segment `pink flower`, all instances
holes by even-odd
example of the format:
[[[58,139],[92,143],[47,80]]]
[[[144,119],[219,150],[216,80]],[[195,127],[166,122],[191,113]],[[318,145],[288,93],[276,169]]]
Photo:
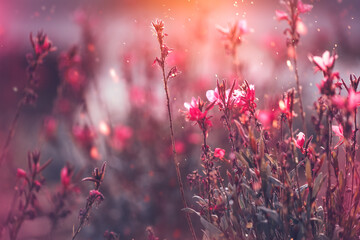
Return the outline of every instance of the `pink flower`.
[[[52,44],[50,40],[48,39],[47,35],[40,31],[36,36],[34,39],[31,32],[30,36],[30,40],[36,55],[39,59],[41,62],[41,58],[48,54],[49,52],[53,51],[57,50],[56,49]]]
[[[210,122],[210,117],[207,116],[207,112],[213,107],[214,103],[209,104],[204,110],[205,104],[198,96],[198,100],[196,100],[193,96],[192,99],[191,103],[184,103],[184,107],[188,110],[183,113],[185,113],[185,117],[187,121],[195,121],[200,127],[202,131],[207,132],[208,128],[212,126],[211,120]]]
[[[331,98],[332,102],[332,104],[338,108],[339,109],[344,109],[350,112],[353,112],[359,105],[360,107],[360,92],[356,92],[351,88],[349,91],[348,97],[343,97],[340,95],[336,95]]]
[[[297,139],[295,141],[295,146],[301,150],[301,152],[305,153],[304,152],[304,150],[303,146],[305,142],[305,134],[303,132],[299,132],[297,136]]]
[[[238,103],[241,107],[240,111],[243,113],[248,112],[246,111],[254,112],[257,105],[256,106],[255,99],[255,86],[251,84],[246,88],[246,90],[241,91],[237,91],[241,93],[237,96],[238,100],[235,99],[235,104],[237,104]],[[236,93],[236,90],[234,90],[234,93]],[[240,97],[240,101],[238,101],[239,99]]]
[[[193,97],[192,96],[192,100],[190,104],[188,103],[184,103],[184,106],[188,111],[186,115],[186,119],[189,121],[198,121],[206,117],[206,113],[203,113],[199,108],[199,106],[197,100]]]
[[[339,141],[334,148],[335,149],[341,145],[343,144],[344,140],[343,129],[342,125],[339,124],[338,126],[332,126],[332,130],[335,134],[335,135],[339,137]]]
[[[336,60],[338,56],[335,54],[334,56],[334,54],[330,56],[330,52],[329,51],[325,51],[321,57],[319,56],[311,56],[309,57],[310,61],[314,63],[315,65],[315,71],[319,71],[320,70],[324,72],[327,72],[333,68],[335,61]]]
[[[246,20],[239,20],[234,23],[235,24],[230,25],[226,28],[220,26],[216,26],[217,30],[221,33],[226,37],[232,39],[236,39],[236,37],[238,38],[245,34],[249,32]]]
[[[209,90],[206,92],[206,96],[209,102],[215,102],[215,105],[217,105],[221,103],[220,94],[219,96],[218,88],[215,88],[215,90]]]
[[[360,107],[360,92],[356,92],[352,89],[350,89],[348,99],[347,97],[348,103],[348,109],[351,111],[355,110],[359,105]]]
[[[67,165],[61,169],[60,176],[61,182],[63,187],[66,189],[70,186],[72,173],[71,169]]]
[[[297,8],[299,13],[301,14],[304,13],[311,11],[313,7],[313,5],[309,4],[305,4],[300,0],[298,0]]]
[[[225,155],[225,150],[220,148],[215,148],[214,153],[214,157],[221,159],[223,159]]]
[[[285,20],[289,21],[289,19],[288,14],[283,11],[279,10],[276,10],[276,17],[278,21]]]
[[[127,145],[133,135],[133,129],[127,126],[119,125],[117,125],[114,129],[114,133],[112,136],[111,140],[111,144],[113,148],[119,151],[123,150]]]
[[[260,121],[264,128],[268,128],[272,126],[273,126],[273,124],[276,119],[276,113],[275,111],[265,110],[261,110],[258,112],[257,119]]]
[[[281,111],[283,113],[289,118],[291,119],[293,115],[292,111],[291,110],[291,106],[290,102],[288,98],[286,98],[284,99],[279,101],[279,108]]]
[[[17,174],[16,174],[18,178],[25,178],[26,176],[26,171],[20,168],[17,168]]]

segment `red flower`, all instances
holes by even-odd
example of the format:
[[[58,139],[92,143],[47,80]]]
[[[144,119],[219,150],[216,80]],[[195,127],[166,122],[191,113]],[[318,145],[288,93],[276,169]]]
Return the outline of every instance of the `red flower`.
[[[18,178],[25,178],[26,176],[26,171],[20,168],[17,169],[17,174],[16,174]]]
[[[303,132],[299,132],[297,136],[297,139],[295,141],[295,146],[300,149],[302,153],[304,153],[304,149],[303,146],[305,142],[305,134]]]
[[[214,153],[214,157],[221,159],[223,159],[225,155],[225,150],[220,148],[215,148]]]
[[[205,108],[205,103],[198,96],[198,100],[196,100],[193,96],[192,99],[191,103],[184,103],[184,105],[187,110],[185,113],[185,117],[187,121],[194,121],[199,124],[200,127],[202,131],[207,132],[208,128],[212,126],[211,120],[210,122],[210,117],[207,116],[207,112],[213,107],[214,103],[213,103],[209,105],[203,110],[204,106]]]

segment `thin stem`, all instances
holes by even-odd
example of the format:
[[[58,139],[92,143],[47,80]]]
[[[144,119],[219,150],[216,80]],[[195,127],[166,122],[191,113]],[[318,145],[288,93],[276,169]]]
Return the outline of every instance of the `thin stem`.
[[[294,68],[294,73],[296,82],[297,90],[299,98],[299,102],[300,112],[302,120],[303,130],[306,136],[307,132],[305,118],[305,114],[303,106],[302,95],[302,89],[300,85],[298,70],[297,61],[296,51],[296,47],[294,43],[293,48],[295,53],[294,54],[293,60]]]
[[[327,162],[328,174],[328,178],[326,194],[326,202],[327,218],[327,222],[326,227],[327,225],[326,233],[327,231],[327,236],[331,237],[332,235],[332,227],[330,223],[332,217],[331,202],[331,153],[331,148],[330,150],[331,144],[331,140],[332,136],[331,132],[332,120],[329,112],[327,115],[327,126],[326,131],[327,129],[327,139],[326,148]]]
[[[169,124],[172,147],[173,155],[173,160],[175,165],[177,178],[179,186],[181,196],[184,207],[186,208],[188,207],[185,196],[183,183],[182,182],[181,174],[179,165],[180,165],[177,158],[177,154],[175,146],[175,140],[173,126],[171,110],[170,103],[170,95],[168,87],[168,78],[166,77],[165,68],[165,59],[163,56],[161,60],[161,67],[163,78],[164,88],[166,96],[166,103],[169,120]],[[196,236],[192,223],[189,213],[186,213],[186,217],[193,239],[196,240]],[[163,51],[163,44],[159,37],[160,52],[162,53]]]
[[[11,126],[8,133],[6,140],[3,146],[0,158],[0,166],[1,166],[5,159],[7,155],[9,148],[11,142],[15,133],[16,126],[19,119],[21,110],[24,105],[24,99],[21,99],[17,107],[15,115],[12,121]]]

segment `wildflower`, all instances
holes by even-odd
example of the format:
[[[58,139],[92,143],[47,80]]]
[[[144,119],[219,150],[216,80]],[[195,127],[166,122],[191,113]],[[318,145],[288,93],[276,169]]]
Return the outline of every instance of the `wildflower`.
[[[251,112],[253,113],[254,112],[257,105],[256,106],[255,99],[256,101],[255,94],[255,86],[251,84],[252,85],[248,85],[247,82],[243,88],[244,89],[238,89],[234,90],[233,96],[234,100],[234,105],[238,107],[239,108],[241,113]]]
[[[339,141],[334,148],[335,149],[341,145],[342,145],[344,141],[343,128],[341,124],[337,125],[339,126],[332,126],[332,130],[335,134],[335,135],[339,137]]]
[[[324,72],[328,72],[330,70],[334,67],[335,61],[338,57],[338,55],[334,54],[333,53],[330,57],[330,53],[329,51],[325,51],[320,58],[320,56],[311,56],[309,57],[310,61],[314,63],[315,65],[315,71],[319,71],[320,70]]]
[[[276,115],[277,115],[275,111],[273,110],[260,110],[257,115],[257,119],[260,121],[263,126],[263,127],[268,128],[272,126],[276,125]]]
[[[17,174],[16,174],[18,178],[25,178],[26,176],[26,171],[20,168],[17,169]]]
[[[297,139],[295,141],[295,146],[300,149],[303,154],[304,152],[304,148],[303,148],[305,141],[305,134],[303,132],[299,132],[297,136]]]
[[[224,106],[224,104],[219,93],[219,91],[217,87],[216,86],[215,90],[209,90],[206,92],[206,96],[208,100],[216,105],[218,105],[222,107]],[[228,101],[230,90],[226,90],[225,104]]]
[[[53,117],[51,116],[49,116],[45,118],[44,123],[44,128],[45,136],[49,139],[53,139],[56,135],[57,130],[58,126],[57,120]]]
[[[42,58],[46,56],[49,52],[53,51],[57,50],[56,49],[52,44],[50,40],[48,39],[47,35],[40,31],[36,36],[34,39],[31,32],[30,36],[30,40],[34,50],[37,58],[41,61]]]
[[[232,54],[235,54],[236,48],[242,41],[243,35],[247,34],[249,31],[246,20],[238,20],[233,24],[229,24],[229,26],[225,28],[220,26],[216,26],[217,30],[221,33],[224,39],[224,45],[227,51]]]
[[[66,189],[69,187],[71,180],[72,173],[72,169],[67,165],[61,169],[60,176],[61,182],[63,187]]]
[[[205,107],[205,103],[198,96],[198,100],[196,100],[193,96],[191,103],[184,103],[184,107],[188,110],[185,112],[185,117],[187,121],[194,121],[199,124],[200,127],[202,131],[207,132],[207,131],[212,125],[211,120],[210,122],[210,117],[207,116],[207,112],[213,107],[214,103],[214,102],[206,107],[203,112],[203,108]]]
[[[313,5],[309,4],[305,4],[300,0],[298,0],[297,8],[299,13],[301,14],[304,13],[311,11],[313,7]]]
[[[292,89],[285,94],[284,98],[279,101],[279,108],[282,113],[286,116],[288,120],[292,120],[293,116],[295,116],[295,114],[293,112],[294,93],[294,90]]]
[[[90,190],[89,194],[88,201],[94,202],[99,205],[105,198],[103,194],[100,191],[96,190],[92,189],[94,190]]]
[[[225,150],[220,148],[215,148],[214,153],[214,157],[221,159],[223,159],[225,155]]]

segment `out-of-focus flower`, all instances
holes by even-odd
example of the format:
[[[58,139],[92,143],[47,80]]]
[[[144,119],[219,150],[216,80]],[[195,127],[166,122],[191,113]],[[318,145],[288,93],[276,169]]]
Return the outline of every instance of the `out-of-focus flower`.
[[[339,126],[334,126],[333,124],[332,129],[332,130],[335,134],[335,135],[339,137],[339,141],[334,148],[335,149],[341,145],[342,145],[344,141],[343,128],[341,124],[337,125]]]
[[[61,183],[64,188],[64,189],[68,189],[71,183],[71,179],[73,171],[72,170],[70,166],[68,165],[64,166],[61,170],[60,175]]]
[[[115,126],[113,135],[111,139],[111,146],[118,151],[122,151],[126,145],[127,145],[129,140],[130,140],[133,135],[133,131],[130,127],[122,125],[118,125],[116,126]]]
[[[276,16],[277,20],[281,21],[282,20],[288,20],[289,22],[289,18],[287,13],[283,11],[279,10],[276,10]]]
[[[17,168],[17,172],[16,176],[19,178],[25,178],[26,176],[26,171],[20,168]]]
[[[298,0],[297,8],[299,13],[301,14],[304,13],[311,11],[313,7],[313,5],[309,4],[305,4],[300,0]]]
[[[223,159],[225,155],[225,150],[220,148],[215,148],[214,153],[214,157],[221,159]]]
[[[87,125],[82,126],[78,125],[75,125],[73,128],[72,133],[73,131],[73,136],[74,136],[77,142],[87,149],[89,149],[92,147],[94,139],[95,139],[96,135],[94,130]]]
[[[360,92],[356,92],[351,88],[350,90],[349,88],[349,93],[347,97],[343,97],[340,95],[336,95],[331,98],[332,102],[332,104],[338,108],[339,109],[344,109],[349,112],[353,113],[355,109],[359,106],[360,106]]]
[[[56,47],[54,47],[49,39],[46,34],[45,34],[41,31],[35,36],[37,37],[33,37],[32,32],[30,35],[30,40],[36,55],[37,59],[41,62],[41,59],[46,56],[49,52],[57,50],[56,49]]]
[[[304,148],[303,148],[305,141],[305,134],[303,132],[299,132],[297,136],[297,139],[295,141],[295,146],[301,150],[301,152],[305,153],[304,152]]]
[[[277,112],[273,110],[260,110],[257,115],[257,119],[258,119],[264,128],[276,127],[276,118]]]
[[[284,98],[279,101],[279,108],[282,113],[290,120],[292,120],[293,116],[295,116],[295,113],[293,113],[294,92],[294,90],[290,90],[292,91],[288,91],[285,95]]]
[[[46,138],[51,139],[55,137],[56,135],[58,125],[57,121],[54,117],[50,116],[49,116],[45,118],[44,123],[44,133]]]
[[[234,54],[236,50],[236,47],[241,43],[243,39],[243,35],[247,34],[249,31],[246,20],[238,20],[232,24],[229,24],[228,27],[223,27],[218,25],[216,26],[217,30],[221,33],[224,39],[224,44],[226,49],[229,53]]]

